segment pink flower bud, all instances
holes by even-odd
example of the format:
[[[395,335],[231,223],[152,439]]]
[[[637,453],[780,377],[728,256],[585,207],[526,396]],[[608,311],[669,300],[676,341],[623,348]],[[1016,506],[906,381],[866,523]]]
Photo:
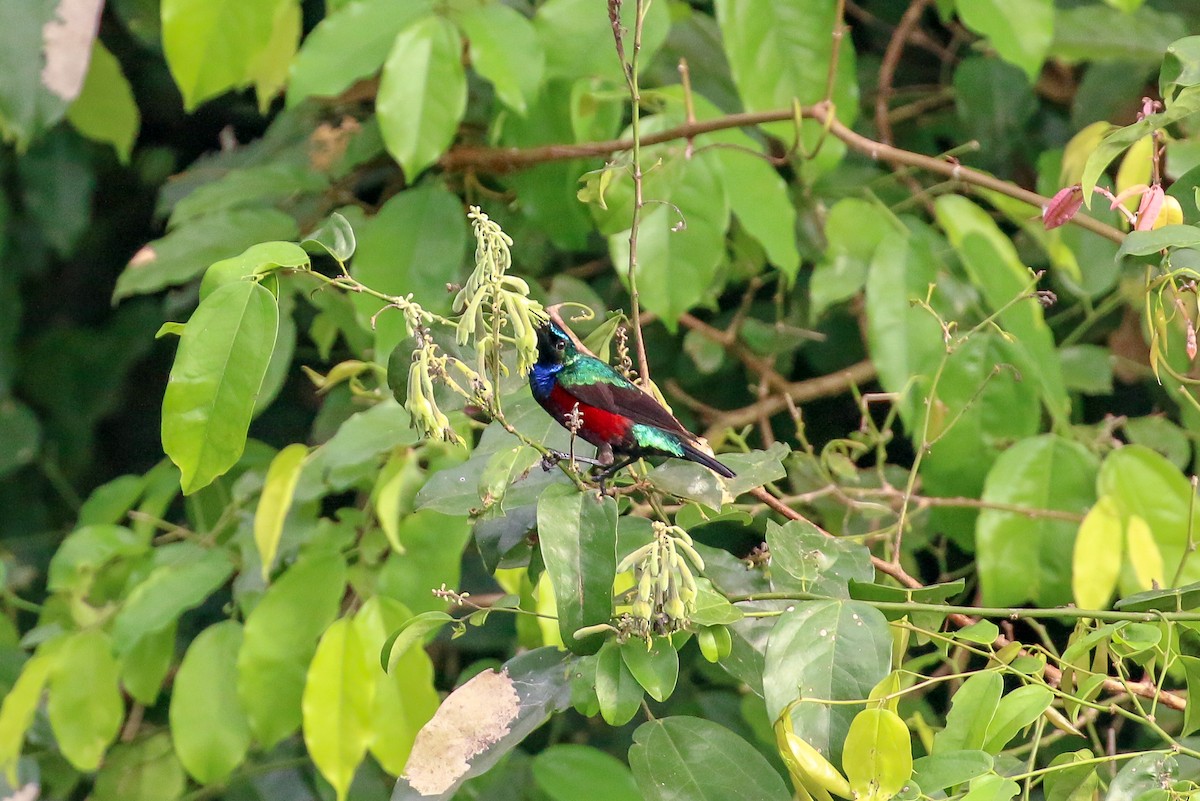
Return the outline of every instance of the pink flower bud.
[[[1136,216],[1135,231],[1148,231],[1152,229],[1162,209],[1165,195],[1161,185],[1156,184],[1148,188],[1143,194]]]
[[[1063,225],[1072,219],[1079,210],[1083,202],[1083,195],[1080,185],[1075,185],[1060,190],[1043,208],[1043,219],[1044,227],[1048,230],[1056,228]]]

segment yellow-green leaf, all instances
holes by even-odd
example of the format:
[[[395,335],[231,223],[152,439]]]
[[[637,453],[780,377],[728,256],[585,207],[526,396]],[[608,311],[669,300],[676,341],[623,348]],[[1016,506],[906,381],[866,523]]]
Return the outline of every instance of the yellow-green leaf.
[[[1076,539],[1072,563],[1072,590],[1077,606],[1087,609],[1106,609],[1117,585],[1121,569],[1124,539],[1119,511],[1111,496],[1102,496],[1087,514],[1081,524]]]
[[[300,4],[297,0],[284,0],[276,9],[273,21],[271,35],[257,56],[253,58],[249,68],[248,77],[254,84],[260,113],[265,115],[269,110],[271,102],[287,82],[290,67],[299,45],[302,25],[302,14]]]
[[[1133,568],[1140,589],[1144,590],[1164,586],[1164,566],[1161,552],[1147,521],[1138,515],[1131,515],[1128,521],[1126,531],[1126,540],[1128,559]]]
[[[67,118],[78,132],[91,139],[112,144],[122,164],[127,163],[140,127],[140,113],[130,85],[115,57],[98,38],[93,44],[91,60],[81,93],[67,110]]]
[[[11,690],[6,694],[0,707],[0,768],[4,771],[10,786],[17,786],[16,767],[26,732],[32,723],[40,702],[43,690],[54,665],[53,659],[48,654],[38,653],[26,662]]]
[[[851,788],[859,801],[887,801],[899,792],[912,775],[913,764],[910,734],[902,719],[889,709],[873,708],[859,712],[850,725],[843,752],[843,765]]]
[[[371,715],[375,692],[374,678],[368,670],[368,656],[364,651],[360,637],[351,619],[343,618],[333,623],[322,637],[308,671],[302,702],[304,739],[311,757],[323,776],[334,788],[340,801],[344,801],[355,772],[365,755],[371,736]]]
[[[224,621],[206,629],[198,635],[189,648],[175,678],[169,714],[171,730],[178,756],[189,774],[203,785],[223,781],[244,760],[249,747],[251,736],[248,720],[237,696],[237,659],[242,640],[242,626],[235,621]]]
[[[267,582],[283,531],[284,522],[291,506],[293,496],[308,449],[303,443],[296,443],[286,447],[275,455],[268,469],[254,520],[254,538],[262,563],[262,577]]]
[[[69,762],[78,770],[88,772],[96,770],[105,752],[118,733],[125,711],[118,685],[118,664],[113,655],[109,635],[98,629],[90,629],[71,635],[56,652],[49,680],[48,715],[60,749]]]

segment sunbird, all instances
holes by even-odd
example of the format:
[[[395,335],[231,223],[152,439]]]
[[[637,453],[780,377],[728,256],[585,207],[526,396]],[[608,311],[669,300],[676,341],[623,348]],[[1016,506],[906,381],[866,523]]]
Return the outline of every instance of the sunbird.
[[[637,459],[646,456],[668,456],[693,461],[726,478],[734,477],[734,472],[700,448],[698,438],[687,430],[668,410],[600,359],[581,352],[567,333],[553,321],[537,329],[538,359],[528,373],[533,397],[559,423],[570,430],[575,420],[577,435],[598,448],[596,464],[603,465],[599,475],[602,481]]]

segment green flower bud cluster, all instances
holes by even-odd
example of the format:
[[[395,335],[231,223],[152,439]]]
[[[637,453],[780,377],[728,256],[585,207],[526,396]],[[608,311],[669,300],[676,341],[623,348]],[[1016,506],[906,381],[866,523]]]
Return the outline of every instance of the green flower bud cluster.
[[[695,608],[697,588],[692,566],[701,572],[704,568],[704,561],[695,549],[691,537],[682,528],[654,522],[654,540],[625,557],[617,568],[618,573],[633,570],[636,584],[631,603],[630,616],[635,628],[649,633],[668,634],[686,627]]]
[[[506,274],[511,265],[511,248],[513,241],[501,228],[476,206],[471,206],[469,213],[477,245],[475,252],[475,269],[454,300],[454,310],[460,315],[455,336],[460,346],[478,338],[481,350],[498,349],[505,326],[511,327],[511,336],[505,337],[516,347],[519,373],[525,374],[537,359],[536,328],[549,319],[540,303],[529,297],[530,288],[524,279]]]

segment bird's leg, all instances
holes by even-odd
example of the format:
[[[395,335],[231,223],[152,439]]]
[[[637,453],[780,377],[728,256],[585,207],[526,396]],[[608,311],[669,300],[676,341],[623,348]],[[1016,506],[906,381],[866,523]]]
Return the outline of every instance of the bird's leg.
[[[609,464],[602,469],[596,472],[594,476],[598,482],[601,495],[607,494],[606,482],[620,470],[636,461],[640,457],[632,456],[620,461]]]
[[[553,468],[559,461],[571,461],[578,462],[594,466],[603,466],[607,463],[595,458],[582,456],[577,454],[573,456],[569,453],[552,449],[548,449],[548,454],[543,460],[543,465],[546,470]]]

